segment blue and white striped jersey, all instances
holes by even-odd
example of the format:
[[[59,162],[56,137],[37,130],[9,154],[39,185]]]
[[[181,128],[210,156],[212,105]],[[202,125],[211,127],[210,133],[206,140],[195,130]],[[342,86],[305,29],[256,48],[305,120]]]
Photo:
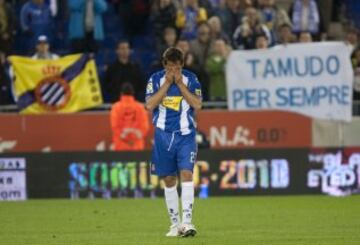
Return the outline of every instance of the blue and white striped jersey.
[[[156,109],[153,110],[153,122],[154,126],[168,132],[180,131],[182,135],[187,135],[194,131],[196,127],[193,114],[194,114],[194,110],[183,97],[180,90],[174,82],[169,88],[166,96]],[[202,97],[201,86],[195,74],[187,70],[182,69],[183,82],[192,94]],[[165,70],[153,74],[148,81],[146,89],[146,98],[150,97],[158,91],[165,81]]]

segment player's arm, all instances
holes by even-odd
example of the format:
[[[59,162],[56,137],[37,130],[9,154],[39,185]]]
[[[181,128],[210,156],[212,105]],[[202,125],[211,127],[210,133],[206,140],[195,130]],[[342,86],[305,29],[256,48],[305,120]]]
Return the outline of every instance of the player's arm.
[[[145,108],[148,110],[152,111],[153,110],[158,106],[166,95],[168,90],[173,82],[174,80],[172,75],[168,73],[166,73],[165,77],[165,81],[158,91],[149,97],[146,98]]]
[[[201,109],[202,105],[202,98],[199,96],[194,94],[190,91],[189,90],[182,81],[182,75],[181,73],[175,75],[175,81],[181,92],[186,101],[188,102],[190,106],[197,110]]]

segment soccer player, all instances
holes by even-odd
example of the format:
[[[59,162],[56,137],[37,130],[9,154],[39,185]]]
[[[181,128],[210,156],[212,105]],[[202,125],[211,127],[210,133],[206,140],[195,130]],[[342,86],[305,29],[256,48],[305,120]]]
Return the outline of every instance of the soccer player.
[[[167,207],[171,222],[170,230],[165,236],[181,236],[186,237],[196,235],[196,230],[192,222],[192,215],[194,199],[193,169],[197,153],[197,147],[195,139],[195,135],[196,127],[194,119],[194,111],[200,109],[202,105],[201,87],[196,75],[182,68],[184,64],[184,57],[182,51],[176,48],[172,47],[165,51],[162,58],[163,70],[153,74],[149,79],[146,90],[146,109],[153,111],[153,122],[155,129],[154,143],[151,169],[152,173],[162,177],[165,183],[165,198]],[[180,175],[182,192],[181,198],[182,204],[182,223],[180,219],[179,206],[179,199],[177,189],[177,176]]]

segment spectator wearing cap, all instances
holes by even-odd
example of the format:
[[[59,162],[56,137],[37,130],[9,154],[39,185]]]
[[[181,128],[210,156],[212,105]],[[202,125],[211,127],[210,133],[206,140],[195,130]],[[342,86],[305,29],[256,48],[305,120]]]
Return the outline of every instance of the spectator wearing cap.
[[[310,32],[315,39],[318,40],[322,39],[322,40],[326,39],[325,28],[322,18],[321,12],[316,1],[314,0],[295,0],[290,7],[289,11],[289,15],[292,22],[292,31],[296,34],[306,31]]]
[[[32,59],[42,59],[55,60],[59,58],[60,57],[56,54],[50,52],[50,45],[48,41],[48,38],[44,35],[42,35],[38,37],[38,41],[36,47],[36,52],[32,57]]]
[[[145,144],[145,138],[148,132],[149,128],[149,121],[147,112],[144,107],[143,104],[136,101],[134,95],[134,89],[132,85],[128,83],[123,83],[121,90],[121,94],[119,99],[112,107],[110,115],[111,119],[111,125],[113,138],[114,150],[119,151],[139,151],[144,150]]]
[[[262,23],[260,16],[256,9],[252,7],[248,7],[245,12],[245,16],[242,23],[235,31],[233,38],[233,44],[236,49],[243,49],[247,50],[256,48],[256,36],[260,34],[264,34],[267,36],[269,43],[273,42],[271,34],[267,26]]]
[[[20,19],[21,29],[24,34],[26,38],[24,41],[24,46],[25,52],[29,52],[35,45],[39,36],[44,35],[50,37],[53,24],[53,20],[51,15],[51,11],[49,5],[44,2],[44,0],[28,0],[23,6],[21,10]]]
[[[191,40],[195,39],[197,34],[197,28],[199,24],[200,23],[206,21],[208,17],[206,9],[199,6],[198,0],[185,0],[183,8],[178,10],[177,12],[176,25],[182,32],[182,37]]]
[[[117,57],[116,61],[114,63],[110,64],[105,73],[104,80],[104,90],[109,97],[109,102],[113,103],[117,101],[123,84],[126,83],[130,83],[134,87],[135,93],[135,97],[137,100],[144,101],[144,77],[141,69],[139,65],[130,59],[130,43],[126,40],[122,40],[118,42],[116,51]]]
[[[99,43],[104,39],[104,32],[103,21],[102,16],[107,9],[107,4],[105,0],[68,0],[68,5],[70,13],[69,22],[69,33],[68,37],[71,42],[72,53],[88,52],[96,52],[98,48]]]
[[[15,32],[14,14],[11,8],[10,4],[6,3],[5,0],[0,0],[0,52],[2,52],[8,55],[11,53],[12,49],[13,36]]]

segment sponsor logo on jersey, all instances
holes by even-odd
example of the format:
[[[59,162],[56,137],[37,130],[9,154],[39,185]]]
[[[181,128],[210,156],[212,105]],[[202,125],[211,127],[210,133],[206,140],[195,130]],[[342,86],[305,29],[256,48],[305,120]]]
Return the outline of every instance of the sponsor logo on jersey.
[[[148,84],[146,90],[146,91],[148,94],[153,93],[153,83],[151,82],[149,83]]]
[[[181,110],[180,109],[181,102],[183,98],[182,96],[166,96],[162,101],[162,105],[167,108],[170,109],[177,111]]]
[[[195,93],[197,96],[201,96],[201,89],[195,89]]]

